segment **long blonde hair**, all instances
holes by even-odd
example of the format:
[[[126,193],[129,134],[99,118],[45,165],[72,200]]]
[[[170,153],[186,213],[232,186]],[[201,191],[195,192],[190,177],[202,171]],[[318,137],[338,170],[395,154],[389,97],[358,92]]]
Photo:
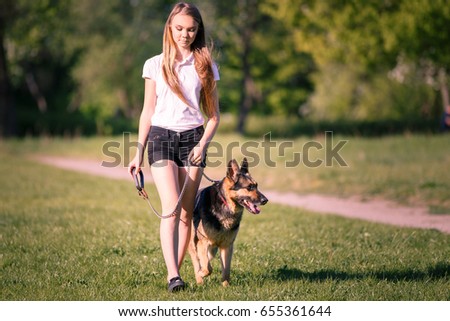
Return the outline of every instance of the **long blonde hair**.
[[[162,67],[164,79],[173,92],[186,104],[190,105],[186,98],[185,98],[181,89],[178,77],[174,67],[177,50],[177,46],[173,38],[171,30],[171,23],[174,16],[181,13],[192,17],[198,25],[198,29],[196,37],[191,46],[195,61],[195,68],[201,81],[202,87],[200,97],[201,109],[208,117],[212,117],[216,111],[214,92],[216,85],[212,68],[212,59],[210,51],[206,44],[205,37],[205,31],[202,17],[198,9],[193,5],[188,3],[180,2],[174,6],[165,24],[163,40],[163,63]]]

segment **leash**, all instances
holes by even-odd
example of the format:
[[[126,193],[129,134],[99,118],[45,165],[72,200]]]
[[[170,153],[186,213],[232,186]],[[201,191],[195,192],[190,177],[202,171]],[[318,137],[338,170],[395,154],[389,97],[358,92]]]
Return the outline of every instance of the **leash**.
[[[170,214],[164,215],[160,214],[155,208],[151,202],[148,194],[144,188],[144,175],[142,171],[143,170],[139,171],[139,177],[135,172],[135,168],[132,169],[132,173],[136,188],[138,191],[139,196],[143,197],[144,200],[146,200],[149,206],[158,218],[163,219],[169,218],[177,215],[178,208],[180,207],[182,199],[186,189],[189,178],[190,168],[190,164],[188,164],[187,174],[181,191],[176,205],[173,211],[170,212]]]
[[[144,188],[144,175],[142,169],[137,175],[135,172],[135,168],[132,169],[132,174],[135,184],[135,186],[138,191],[139,196],[146,200],[149,206],[158,218],[163,219],[169,218],[177,215],[177,211],[181,204],[182,199],[186,189],[189,178],[190,170],[191,166],[190,161],[188,164],[186,177],[176,205],[174,209],[170,214],[164,215],[160,214],[155,208],[151,202],[148,194]],[[210,178],[203,172],[203,176],[212,183],[216,184],[220,182],[220,180],[213,180]],[[139,178],[138,176],[139,173]]]
[[[210,181],[212,183],[216,184],[220,182],[220,180],[214,180],[207,176],[204,172],[204,170],[202,174],[208,181]]]

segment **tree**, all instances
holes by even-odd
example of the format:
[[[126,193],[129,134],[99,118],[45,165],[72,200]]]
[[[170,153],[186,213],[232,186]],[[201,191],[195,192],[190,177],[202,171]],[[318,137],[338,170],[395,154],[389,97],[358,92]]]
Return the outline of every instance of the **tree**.
[[[77,93],[80,107],[84,110],[95,110],[99,119],[113,115],[118,112],[123,114],[127,117],[136,117],[142,108],[143,90],[142,67],[146,59],[161,52],[163,27],[170,8],[168,1],[156,0],[127,1],[117,0],[104,0],[100,1],[80,0],[73,3],[72,9],[75,19],[79,21],[70,41],[81,47],[81,54],[73,73],[78,85]]]
[[[6,137],[15,135],[16,133],[15,104],[14,103],[7,61],[5,43],[6,29],[9,24],[10,20],[14,18],[14,0],[6,0],[0,3],[0,137]]]
[[[450,44],[449,34],[446,30],[450,24],[450,7],[445,0],[432,1],[420,0],[375,1],[342,0],[326,1],[317,1],[312,0],[303,2],[299,19],[290,25],[295,29],[297,50],[309,52],[313,57],[322,72],[327,72],[326,68],[333,64],[351,65],[364,81],[383,72],[387,75],[389,70],[393,70],[401,64],[405,65],[412,64],[407,70],[416,70],[418,66],[423,72],[422,82],[432,84],[439,84],[445,107],[448,94],[448,86],[446,78],[450,64],[449,60]]]
[[[230,2],[221,1],[216,3],[216,10],[217,14],[216,19],[215,33],[218,41],[221,45],[222,61],[226,62],[223,68],[225,76],[222,81],[221,85],[225,84],[227,95],[233,97],[232,92],[237,90],[236,98],[227,103],[238,105],[238,117],[237,132],[244,133],[246,120],[251,107],[258,98],[258,93],[252,73],[253,57],[252,58],[253,43],[252,39],[261,22],[261,16],[259,8],[259,1],[255,0],[237,0]]]
[[[450,4],[445,0],[428,1],[422,0],[402,0],[397,12],[392,15],[389,26],[392,32],[384,31],[385,48],[389,54],[407,59],[418,65],[422,66],[426,73],[434,78],[434,84],[441,92],[443,107],[449,106],[448,77],[450,65],[450,36],[448,30],[450,23]]]
[[[45,114],[50,110],[55,110],[67,104],[71,88],[71,77],[64,77],[70,67],[72,56],[66,54],[64,43],[64,38],[68,31],[70,24],[68,17],[69,1],[53,1],[39,0],[33,1],[17,0],[15,1],[3,1],[1,13],[2,19],[2,53],[7,53],[3,56],[6,62],[5,67],[1,67],[3,75],[2,88],[9,87],[8,94],[1,94],[4,100],[9,94],[14,98],[6,98],[9,102],[8,113],[3,114],[3,123],[7,120],[10,124],[14,124],[15,113],[18,119],[34,119],[34,117],[28,117],[27,113],[36,110],[41,114]],[[17,111],[14,106],[18,106]]]
[[[221,1],[216,3],[216,14],[215,35],[220,45],[221,61],[223,65],[220,69],[223,75],[220,85],[224,90],[222,102],[229,106],[237,106],[238,119],[237,132],[245,133],[245,125],[250,111],[266,114],[275,113],[287,115],[298,115],[299,108],[306,100],[308,95],[312,88],[308,75],[314,67],[310,56],[295,50],[292,35],[286,24],[280,22],[292,11],[277,11],[277,5],[278,1],[270,0],[257,1],[253,0],[240,0],[232,2]],[[294,6],[293,11],[298,11]]]
[[[263,102],[266,112],[296,117],[301,116],[300,108],[307,100],[313,89],[310,75],[315,71],[316,67],[311,55],[296,48],[293,25],[298,19],[301,5],[299,1],[283,0],[265,0],[261,6],[261,11],[265,14],[266,18],[254,40],[259,56],[258,63],[259,69],[257,82],[261,89]]]

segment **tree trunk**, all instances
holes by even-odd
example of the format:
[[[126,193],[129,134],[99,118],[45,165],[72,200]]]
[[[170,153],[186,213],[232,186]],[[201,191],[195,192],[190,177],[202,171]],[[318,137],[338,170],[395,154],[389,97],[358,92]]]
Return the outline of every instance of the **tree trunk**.
[[[7,66],[6,55],[5,42],[4,44],[5,26],[6,24],[4,12],[0,14],[0,118],[0,137],[6,137],[13,136],[17,134],[16,115],[15,104],[14,104]]]
[[[247,117],[252,105],[252,99],[250,87],[251,87],[252,79],[250,71],[250,66],[248,57],[250,50],[250,46],[249,41],[244,41],[244,45],[242,57],[242,65],[243,73],[242,84],[241,86],[242,90],[241,97],[239,105],[239,111],[238,124],[237,131],[241,134],[245,134],[245,125]],[[245,35],[243,38],[247,38]]]
[[[446,72],[444,68],[440,68],[439,71],[439,76],[438,74],[440,89],[442,98],[443,108],[444,112],[450,113],[450,107],[449,94],[447,78]]]
[[[26,83],[31,94],[34,99],[35,100],[39,110],[41,113],[45,113],[47,110],[47,102],[45,98],[41,92],[33,74],[31,70],[30,70],[26,73],[25,77]]]
[[[253,35],[253,31],[256,27],[257,18],[255,16],[257,1],[251,0],[241,0],[238,4],[242,17],[242,26],[241,35],[242,53],[241,57],[242,65],[242,72],[243,76],[241,84],[242,91],[239,106],[239,110],[237,130],[240,134],[245,134],[245,126],[248,114],[253,104],[255,95],[255,87],[253,79],[251,75],[251,67],[249,59],[251,48],[251,39]]]

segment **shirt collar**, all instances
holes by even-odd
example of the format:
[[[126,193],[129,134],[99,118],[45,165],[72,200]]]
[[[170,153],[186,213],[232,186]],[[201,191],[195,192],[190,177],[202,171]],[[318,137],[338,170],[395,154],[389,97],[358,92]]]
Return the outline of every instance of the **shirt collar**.
[[[185,65],[192,64],[194,60],[194,56],[192,52],[191,53],[186,59],[185,59],[178,64],[180,66]]]

